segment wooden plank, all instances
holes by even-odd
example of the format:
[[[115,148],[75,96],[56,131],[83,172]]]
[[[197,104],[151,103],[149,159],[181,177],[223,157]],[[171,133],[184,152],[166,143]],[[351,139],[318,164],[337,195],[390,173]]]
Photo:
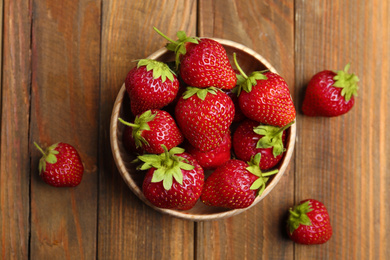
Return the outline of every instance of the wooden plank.
[[[197,259],[293,259],[293,244],[286,238],[285,227],[286,212],[294,200],[294,155],[287,170],[278,184],[267,197],[256,206],[237,216],[224,220],[200,223],[197,226],[197,246],[196,251]],[[266,58],[286,80],[290,87],[293,96],[294,93],[294,1],[204,1],[200,0],[199,5],[199,36],[223,38],[235,41],[251,48]]]
[[[155,32],[152,27],[155,26],[171,37],[175,37],[176,31],[183,30],[193,34],[196,28],[196,1],[175,1],[171,0],[163,1],[135,1],[116,0],[112,1],[103,1],[102,42],[101,69],[100,134],[100,161],[99,212],[98,257],[102,259],[193,259],[194,235],[194,226],[193,222],[178,219],[156,212],[139,200],[129,189],[121,177],[115,165],[112,155],[109,140],[109,123],[114,102],[128,72],[134,65],[133,60],[147,57],[151,53],[163,47],[166,41]]]
[[[338,70],[351,61],[351,71],[360,77],[360,90],[354,107],[348,114],[335,118],[312,118],[301,116],[298,125],[299,133],[296,158],[296,201],[310,197],[315,198],[325,203],[329,211],[334,231],[333,237],[327,244],[315,247],[295,246],[295,259],[390,259],[389,231],[390,213],[387,201],[390,194],[388,190],[390,169],[389,146],[390,137],[385,133],[389,126],[390,108],[388,91],[390,48],[390,6],[388,1],[371,0],[367,1],[305,1],[297,0],[296,5],[296,85],[299,90],[296,97],[301,104],[306,85],[313,74],[324,69]]]
[[[54,188],[41,181],[38,175],[38,161],[41,153],[32,147],[31,156],[31,240],[30,253],[31,259],[94,259],[96,254],[97,204],[97,150],[99,122],[99,83],[100,55],[100,28],[101,6],[99,1],[84,0],[68,1],[47,1],[34,1],[33,6],[34,21],[33,26],[32,58],[31,133],[31,142],[35,141],[45,147],[59,141],[68,143],[74,146],[79,152],[85,167],[83,179],[80,185],[74,188]]]
[[[28,259],[29,229],[29,185],[30,181],[29,172],[30,163],[29,152],[29,110],[30,106],[29,99],[30,87],[31,61],[29,52],[31,41],[31,11],[28,1],[9,0],[0,2],[0,26],[3,30],[0,43],[2,47],[0,48],[2,64],[0,65],[2,70],[1,93],[1,140],[0,150],[1,154],[0,165],[0,259]]]

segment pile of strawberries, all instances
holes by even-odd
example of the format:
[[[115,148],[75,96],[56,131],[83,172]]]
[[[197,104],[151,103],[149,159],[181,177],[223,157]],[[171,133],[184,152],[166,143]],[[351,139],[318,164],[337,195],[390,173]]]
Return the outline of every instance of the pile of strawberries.
[[[175,60],[167,63],[155,60],[141,59],[134,68],[129,71],[125,81],[126,90],[130,99],[130,110],[134,118],[126,121],[121,118],[119,120],[126,126],[123,135],[123,143],[130,152],[137,154],[138,170],[147,170],[142,187],[145,197],[154,205],[161,208],[184,210],[192,209],[199,199],[206,205],[232,209],[245,208],[251,205],[257,196],[263,192],[270,176],[278,172],[277,167],[285,151],[286,131],[294,122],[296,113],[287,84],[281,76],[269,71],[255,71],[248,75],[240,68],[236,55],[234,54],[235,71],[230,62],[223,46],[214,39],[189,37],[182,31],[178,32],[176,41],[169,38],[155,28],[158,33],[168,40],[167,49],[175,53]]]
[[[192,209],[199,199],[206,205],[233,209],[249,207],[264,190],[270,176],[278,172],[277,167],[285,151],[286,131],[294,122],[296,113],[287,84],[281,76],[268,71],[254,71],[248,76],[240,67],[235,54],[234,61],[237,71],[233,69],[222,45],[212,39],[188,37],[181,31],[177,33],[178,40],[174,41],[155,29],[161,35],[170,42],[165,47],[175,53],[175,61],[167,63],[145,59],[139,60],[136,67],[128,73],[125,83],[131,104],[130,108],[133,119],[129,122],[119,119],[125,126],[123,134],[123,143],[129,152],[137,154],[138,170],[147,170],[142,189],[146,198],[156,207],[184,210]],[[321,71],[312,77],[307,87],[301,111],[307,116],[335,117],[345,114],[353,107],[359,80],[356,75],[347,72],[351,65],[347,64],[344,70],[335,72],[328,70]],[[84,168],[80,156],[74,146],[61,142],[51,145],[44,151],[38,144],[33,142],[42,155],[39,163],[39,173],[44,182],[56,187],[74,187],[80,184],[84,172]],[[332,231],[327,210],[321,202],[313,199],[307,199],[290,209],[287,224],[287,233],[294,242],[305,244],[323,244],[331,238]]]

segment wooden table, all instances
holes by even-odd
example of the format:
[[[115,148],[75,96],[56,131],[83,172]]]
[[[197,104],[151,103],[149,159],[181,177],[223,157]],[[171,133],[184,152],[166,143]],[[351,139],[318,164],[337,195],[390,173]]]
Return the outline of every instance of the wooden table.
[[[1,122],[0,223],[0,259],[284,259],[390,259],[390,155],[388,128],[390,119],[389,75],[390,71],[390,3],[386,0],[283,0],[279,1],[215,0],[164,1],[140,0],[4,0],[0,2],[2,10]],[[242,214],[223,220],[197,223],[160,214],[142,203],[125,184],[115,165],[109,144],[109,124],[113,103],[127,73],[134,65],[133,60],[145,57],[163,46],[167,42],[152,30],[154,25],[171,37],[179,30],[184,30],[190,35],[224,38],[246,45],[264,56],[288,82],[297,110],[297,137],[295,151],[287,171],[273,191],[259,204]],[[341,70],[350,61],[351,71],[360,76],[359,93],[354,108],[348,114],[335,118],[308,118],[300,110],[306,85],[313,74],[323,69]],[[287,209],[296,202],[310,197],[322,201],[328,208],[334,230],[333,238],[324,245],[310,247],[295,244],[288,239],[284,230]],[[59,141],[71,143],[78,149],[85,165],[83,182],[76,188],[54,188],[43,183],[38,176],[39,151],[33,145],[34,140],[44,146]]]

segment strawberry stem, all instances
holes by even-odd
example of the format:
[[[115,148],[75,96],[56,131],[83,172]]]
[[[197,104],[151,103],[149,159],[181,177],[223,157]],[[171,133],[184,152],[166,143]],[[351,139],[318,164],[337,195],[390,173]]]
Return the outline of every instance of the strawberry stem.
[[[170,42],[174,43],[178,43],[177,42],[173,40],[164,34],[155,27],[152,28],[161,36]]]
[[[135,127],[139,127],[139,125],[131,123],[130,123],[126,121],[121,118],[118,118],[118,122],[119,121],[123,124],[134,128]]]
[[[295,123],[295,120],[291,122],[286,125],[278,130],[275,134],[275,136],[280,133],[287,129],[293,124]]]
[[[273,175],[277,173],[278,173],[278,169],[276,169],[271,171],[263,173],[262,174],[263,178],[264,177]]]
[[[289,209],[289,213],[295,217],[297,218],[301,215],[291,209]]]
[[[241,68],[238,63],[236,57],[236,53],[233,53],[233,57],[234,63],[241,75],[246,79],[249,77],[245,74],[245,73]]]
[[[46,155],[46,154],[40,146],[35,142],[34,143],[34,144],[39,151],[44,155]]]
[[[167,167],[168,168],[172,167],[173,163],[173,160],[171,159],[171,155],[168,150],[166,146],[165,145],[161,145],[162,149],[163,147],[165,158],[165,164]]]

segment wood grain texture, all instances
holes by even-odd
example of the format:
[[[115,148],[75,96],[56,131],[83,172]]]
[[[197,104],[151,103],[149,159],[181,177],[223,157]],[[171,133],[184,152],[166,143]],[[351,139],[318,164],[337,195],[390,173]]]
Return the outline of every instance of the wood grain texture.
[[[311,118],[300,115],[298,123],[299,133],[296,154],[296,188],[295,192],[297,201],[310,197],[320,200],[327,206],[335,234],[327,244],[316,247],[295,246],[295,259],[390,259],[389,241],[389,209],[388,198],[389,172],[388,143],[390,139],[386,132],[389,126],[389,103],[388,84],[390,69],[389,65],[390,35],[390,6],[388,1],[296,1],[296,86],[300,88],[295,97],[301,104],[306,86],[311,76],[323,69],[339,70],[351,61],[351,71],[360,76],[359,93],[354,108],[347,114],[337,118]]]
[[[31,10],[28,1],[11,1],[1,1],[1,18],[4,18],[2,40],[2,54],[1,109],[1,144],[0,149],[1,153],[0,166],[0,259],[27,259],[29,254],[28,247],[28,237],[30,228],[29,221],[29,187],[30,179],[29,175],[30,161],[28,152],[29,146],[29,115],[30,105],[29,101],[31,68],[30,49]]]
[[[280,181],[267,197],[253,208],[237,216],[224,220],[212,222],[197,223],[197,259],[293,259],[293,244],[287,239],[284,231],[285,213],[294,201],[294,155],[287,170]],[[288,1],[233,1],[199,1],[199,36],[214,37],[229,39],[245,45],[254,50],[266,58],[287,81],[294,96],[294,1]]]
[[[99,96],[100,41],[100,5],[98,1],[83,0],[79,1],[33,1],[33,8],[34,20],[32,30],[32,51],[31,142],[35,141],[44,147],[60,141],[73,145],[79,152],[84,165],[84,175],[81,184],[74,188],[54,188],[41,181],[38,175],[38,161],[41,154],[35,149],[31,150],[31,237],[30,254],[32,259],[91,259],[96,255],[97,205],[97,159]]]
[[[388,202],[390,179],[389,136],[386,131],[390,126],[390,100],[388,84],[390,72],[390,2],[378,0],[281,0],[277,1],[233,0],[145,0],[70,0],[0,0],[1,49],[0,198],[0,259],[262,259],[390,259],[390,206]],[[297,110],[297,140],[292,162],[278,184],[265,199],[245,213],[223,220],[196,223],[161,214],[140,201],[125,184],[114,163],[109,142],[109,124],[114,101],[127,73],[134,65],[133,60],[145,57],[162,47],[167,42],[152,30],[154,25],[173,39],[177,30],[184,30],[190,35],[224,38],[246,45],[266,58],[288,82]],[[322,69],[341,70],[347,62],[360,79],[360,89],[354,108],[347,114],[337,118],[312,118],[304,116],[300,111],[306,86],[311,76]],[[82,183],[76,188],[59,189],[48,186],[39,179],[37,167],[40,154],[32,145],[34,141],[46,146],[58,141],[69,142],[78,149],[85,165],[85,173]],[[293,204],[309,197],[322,201],[328,208],[334,233],[329,243],[311,247],[295,244],[288,239],[284,230],[287,211]]]
[[[174,38],[177,30],[184,30],[193,35],[196,29],[196,1],[135,1],[115,0],[113,1],[103,1],[102,20],[101,70],[100,131],[100,167],[99,212],[98,257],[102,259],[193,259],[194,245],[194,226],[193,222],[177,219],[157,212],[147,206],[136,197],[125,184],[116,167],[111,152],[109,140],[109,126],[113,104],[129,70],[135,66],[134,60],[144,58],[165,45],[166,41],[153,30],[153,25],[167,35]]]

